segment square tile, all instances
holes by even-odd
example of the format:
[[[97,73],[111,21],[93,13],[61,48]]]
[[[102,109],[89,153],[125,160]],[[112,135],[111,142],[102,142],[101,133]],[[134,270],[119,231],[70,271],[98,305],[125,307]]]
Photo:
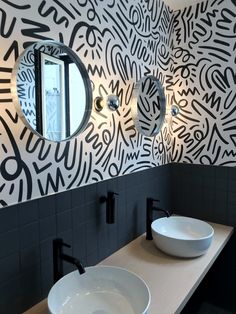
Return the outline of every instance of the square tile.
[[[17,206],[11,206],[7,207],[1,208],[0,213],[0,233],[4,233],[12,230],[18,227],[18,210]]]
[[[0,249],[1,247],[0,254],[0,258],[6,257],[8,255],[16,253],[19,251],[19,233],[17,229],[12,229],[14,230],[4,233],[0,234]]]
[[[39,223],[39,227],[40,241],[43,241],[47,239],[48,238],[56,237],[56,217],[54,216],[48,216],[48,217],[41,219],[40,219]]]
[[[90,184],[85,186],[84,188],[85,192],[85,204],[91,203],[93,202],[97,202],[99,198],[99,197],[97,193],[97,185],[95,182],[94,184]]]
[[[97,233],[98,231],[96,221],[90,221],[86,223],[86,256],[93,254],[98,254],[98,245],[97,241],[98,241],[97,237]]]
[[[65,191],[60,193],[59,193],[55,195],[56,203],[56,212],[62,212],[71,209],[72,207],[71,191]]]
[[[23,202],[25,203],[20,203],[18,206],[19,224],[19,225],[23,225],[31,223],[37,221],[39,217],[39,213],[38,202],[37,200],[32,200],[34,201]]]
[[[1,285],[5,282],[9,281],[10,280],[18,275],[20,270],[20,257],[18,252],[7,256],[0,259],[0,267],[1,271],[0,274],[0,279]]]
[[[69,210],[61,212],[56,215],[56,229],[57,233],[61,233],[68,230],[72,230],[72,210]]]
[[[20,245],[21,249],[24,249],[39,245],[39,223],[37,222],[35,222],[22,227],[20,230]]]
[[[40,245],[36,246],[21,250],[20,253],[20,270],[22,271],[26,271],[30,269],[35,267],[37,264],[39,267],[40,263]]]
[[[39,214],[39,218],[44,218],[50,216],[55,215],[56,209],[56,199],[55,195],[50,195],[52,196],[43,197],[39,199],[38,200]]]
[[[77,207],[83,206],[85,203],[85,187],[78,187],[80,188],[72,189],[71,192],[71,202],[72,208]]]

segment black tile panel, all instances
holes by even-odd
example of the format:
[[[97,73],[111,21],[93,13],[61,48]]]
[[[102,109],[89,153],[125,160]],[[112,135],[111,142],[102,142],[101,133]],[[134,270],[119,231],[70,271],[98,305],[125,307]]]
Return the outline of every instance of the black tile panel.
[[[39,199],[38,200],[39,214],[39,218],[45,218],[49,216],[55,215],[56,209],[56,198],[51,196],[46,196],[48,197],[43,197]]]
[[[41,242],[40,245],[40,261],[41,263],[45,262],[52,261],[53,257],[53,239],[55,238],[49,238],[46,240]]]
[[[98,221],[102,211],[104,210],[105,211],[106,206],[100,206],[99,200],[95,201],[97,202],[91,202],[87,203],[85,207],[84,206],[85,218],[84,222],[91,221],[89,220],[94,220],[96,222]]]
[[[25,203],[20,203],[18,207],[19,223],[21,225],[23,225],[31,223],[37,221],[39,217],[39,213],[38,202],[37,200],[32,200],[34,201],[23,202]]]
[[[127,186],[127,183],[129,186],[128,175],[123,175],[125,176],[121,176],[115,179],[116,180],[112,179],[115,182],[117,182],[117,187],[119,192],[122,191],[126,190]],[[109,182],[109,181],[110,180],[106,181]]]
[[[98,239],[97,235],[98,231],[98,227],[96,223],[96,220],[93,220],[86,222],[86,234],[85,238],[86,244],[86,256],[96,253],[98,254]]]
[[[13,229],[13,230],[6,233],[4,233],[0,234],[0,258],[2,258],[15,253],[19,251],[19,245],[20,247],[19,240],[20,240],[19,235],[18,229]]]
[[[22,271],[26,271],[30,269],[35,267],[37,264],[39,267],[40,263],[40,249],[39,245],[37,246],[36,246],[21,250],[20,253],[20,270]]]
[[[123,187],[120,183],[119,185],[119,181],[115,179],[116,180],[112,179],[108,179],[110,180],[105,181],[107,185],[107,191],[116,192],[120,190],[120,184],[122,188],[123,190]],[[125,187],[126,185],[126,179],[125,177],[127,176],[124,176],[124,178],[123,183]]]
[[[234,205],[236,209],[236,192],[229,192],[228,195],[228,200],[229,204]]]
[[[86,208],[85,204],[81,204],[81,206],[79,206],[72,208],[72,219],[73,229],[80,224],[86,221],[86,215],[87,217],[85,206]]]
[[[172,201],[173,207],[175,207],[178,213],[196,217],[201,219],[205,219],[216,222],[236,226],[235,214],[236,202],[236,169],[231,167],[210,166],[186,164],[173,164],[172,167],[173,178],[172,191]]]
[[[83,188],[79,188],[71,190],[71,204],[72,208],[76,207],[80,207],[84,205],[85,201],[85,189]]]
[[[72,230],[72,210],[70,209],[65,211],[64,211],[57,214],[56,217],[56,227],[57,233],[61,233],[68,230]]]
[[[97,184],[95,183],[93,184],[88,185],[84,187],[83,187],[85,195],[84,203],[87,204],[92,202],[97,201],[98,196],[97,193]]]
[[[16,314],[24,312],[25,309],[34,305],[40,300],[41,296],[41,289],[39,284],[40,280],[40,270],[37,266],[29,271],[20,273],[19,275],[9,280],[5,283],[0,286],[0,292],[1,296],[0,301],[0,307],[4,314]]]
[[[236,228],[236,207],[235,205],[231,206],[231,204],[228,204],[228,208],[227,219],[226,217],[227,221],[227,224],[231,226],[235,226],[233,227]]]
[[[73,255],[79,258],[85,257],[86,255],[86,223],[83,223],[76,225],[76,230],[74,227],[73,229],[73,240],[72,244]]]
[[[233,193],[231,194],[236,194],[236,176],[235,179],[230,178],[227,183],[227,190],[229,193],[229,194]]]
[[[56,223],[55,216],[49,216],[39,220],[39,227],[40,241],[46,240],[48,238],[56,237]]]
[[[86,264],[86,267],[92,266],[97,264],[100,260],[98,256],[97,252],[94,252],[88,255],[87,256],[85,266]]]
[[[59,212],[67,211],[65,210],[71,209],[72,205],[72,200],[71,191],[67,191],[63,192],[60,193],[56,194],[55,195],[56,206],[56,210],[59,214]]]
[[[100,197],[105,196],[107,196],[109,181],[111,180],[105,180],[107,181],[103,181],[96,184],[96,190],[97,188],[96,195],[96,202]]]
[[[20,246],[21,250],[35,246],[37,246],[39,243],[39,222],[35,222],[24,226],[20,228],[19,232],[20,240]]]
[[[41,269],[40,278],[42,285],[41,283],[42,298],[46,298],[48,295],[48,293],[53,285],[53,264],[52,260],[42,260],[41,265]]]
[[[8,207],[2,208],[0,211],[0,234],[11,230],[17,228],[18,224],[18,210],[17,206],[10,206]]]
[[[9,255],[0,259],[0,281],[2,285],[5,282],[10,280],[18,275],[20,271],[20,258],[19,253],[16,253]]]

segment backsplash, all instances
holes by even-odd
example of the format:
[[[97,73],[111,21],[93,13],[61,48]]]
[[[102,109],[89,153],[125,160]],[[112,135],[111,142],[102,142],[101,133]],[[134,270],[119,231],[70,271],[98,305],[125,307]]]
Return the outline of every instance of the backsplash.
[[[229,167],[202,165],[198,165],[183,163],[171,163],[171,190],[172,208],[175,213],[221,224],[232,226],[236,229],[236,167]],[[236,242],[236,234],[234,232],[230,240],[209,271],[192,298],[191,298],[188,306],[183,310],[183,314],[194,313],[236,313],[235,292],[236,270],[235,272],[236,258],[235,252]],[[205,308],[204,304],[214,305],[212,309]]]
[[[236,35],[235,31],[236,7],[235,1],[209,0],[175,12],[174,33],[174,47],[173,51],[174,61],[173,89],[176,102],[180,108],[180,114],[174,119],[171,132],[173,137],[172,148],[173,153],[172,158],[175,162],[181,162],[210,165],[236,166],[236,160],[236,71],[235,47]]]
[[[52,248],[52,240],[57,237],[61,237],[72,246],[68,253],[80,258],[86,267],[95,264],[125,245],[145,231],[146,207],[146,197],[160,198],[160,208],[167,209],[175,213],[230,225],[236,226],[235,208],[236,204],[236,172],[235,168],[212,166],[174,163],[103,181],[97,183],[12,206],[2,208],[0,212],[0,270],[0,314],[19,314],[45,297],[46,297],[53,283]],[[106,224],[106,213],[105,204],[101,204],[99,200],[100,196],[106,196],[108,191],[120,193],[116,198],[115,209],[115,224]],[[228,270],[232,270],[230,279],[233,273],[235,262],[226,269],[223,265],[220,270],[221,274],[227,273],[224,279],[225,287],[230,288]],[[65,273],[70,272],[73,268],[71,264],[65,263]],[[233,250],[232,255],[228,253],[227,261],[235,260]],[[12,298],[16,302],[11,302]]]
[[[19,314],[46,297],[53,283],[53,257],[52,242],[54,238],[61,237],[67,243],[73,246],[69,249],[65,248],[65,252],[72,254],[83,262],[84,266],[94,265],[128,243],[146,230],[146,197],[160,198],[160,207],[167,209],[171,207],[169,198],[171,182],[169,164],[140,172],[107,180],[97,183],[12,206],[2,208],[0,212],[0,295],[0,314]],[[99,202],[100,196],[106,196],[108,191],[119,193],[116,197],[115,208],[115,224],[106,224],[106,205]],[[65,274],[75,269],[73,265],[64,262]]]
[[[0,25],[1,43],[0,66],[0,161],[1,167],[0,175],[1,207],[33,199],[111,178],[165,164],[170,160],[170,139],[167,122],[158,136],[151,138],[140,135],[135,128],[132,120],[130,102],[135,83],[144,75],[150,74],[158,77],[165,87],[167,97],[170,89],[171,44],[171,36],[173,24],[173,12],[160,0],[151,0],[131,1],[123,0],[91,1],[71,0],[65,5],[62,0],[52,1],[34,1],[24,0],[16,4],[12,1],[1,0],[1,21]],[[77,53],[87,68],[93,87],[93,97],[115,94],[119,96],[122,106],[115,112],[104,109],[101,113],[93,111],[86,130],[74,139],[57,144],[41,139],[25,127],[17,115],[11,99],[10,88],[11,71],[18,56],[33,41],[51,39],[63,42]]]

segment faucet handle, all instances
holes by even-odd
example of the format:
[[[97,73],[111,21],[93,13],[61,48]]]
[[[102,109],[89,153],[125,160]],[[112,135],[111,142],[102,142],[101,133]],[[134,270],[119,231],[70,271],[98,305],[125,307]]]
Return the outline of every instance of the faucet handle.
[[[63,246],[70,248],[72,246],[66,243],[64,243],[62,238],[57,238],[53,240],[53,247],[54,245],[56,249],[57,246],[57,248],[61,248]]]
[[[149,203],[152,202],[150,203],[155,202],[160,202],[160,200],[159,199],[155,199],[150,197],[147,197],[147,200]]]
[[[116,195],[120,195],[118,193],[109,191],[107,192],[107,196],[101,196],[99,199],[100,203],[104,203],[105,202],[109,199],[114,197]]]
[[[70,247],[72,246],[66,243],[62,242],[61,245],[68,248],[72,248]]]
[[[119,194],[119,193],[109,191],[108,194],[110,196],[120,195]]]

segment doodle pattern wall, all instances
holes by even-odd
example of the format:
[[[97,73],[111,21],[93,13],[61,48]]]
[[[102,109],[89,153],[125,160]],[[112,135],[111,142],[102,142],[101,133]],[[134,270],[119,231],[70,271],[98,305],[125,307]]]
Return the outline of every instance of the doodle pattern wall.
[[[160,0],[71,0],[67,1],[57,0],[18,0],[0,0],[0,157],[0,207],[36,198],[53,193],[145,169],[167,163],[170,159],[171,138],[166,123],[158,136],[151,138],[140,135],[134,127],[130,110],[130,100],[135,83],[144,75],[153,75],[159,78],[165,87],[167,95],[171,88],[171,60],[173,12]],[[26,128],[17,115],[11,99],[10,88],[11,71],[18,56],[27,46],[36,41],[50,39],[63,42],[77,52],[87,68],[93,87],[93,97],[100,95],[105,98],[107,94],[117,94],[121,101],[121,108],[116,112],[105,110],[100,113],[93,112],[86,130],[75,139],[57,144],[39,138]]]
[[[172,132],[173,140],[172,147],[173,153],[172,160],[176,162],[183,162],[199,164],[236,166],[236,160],[236,38],[236,0],[209,0],[179,11],[175,11],[174,34],[174,68],[173,85],[175,100],[180,108],[180,115],[175,118],[172,125]]]

